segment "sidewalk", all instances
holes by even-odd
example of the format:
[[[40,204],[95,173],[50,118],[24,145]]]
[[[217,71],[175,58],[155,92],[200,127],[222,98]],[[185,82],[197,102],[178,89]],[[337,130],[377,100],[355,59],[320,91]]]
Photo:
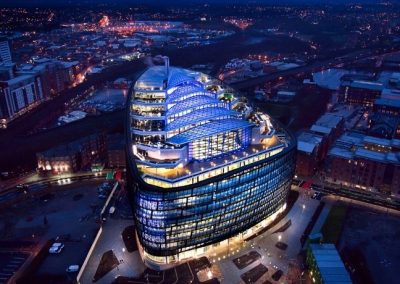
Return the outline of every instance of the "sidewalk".
[[[91,283],[103,255],[107,250],[113,250],[114,254],[119,260],[123,260],[123,262],[100,279],[95,283],[102,284],[110,284],[113,280],[119,276],[135,277],[139,277],[146,268],[142,261],[138,250],[130,253],[125,249],[125,245],[121,235],[122,231],[127,227],[133,225],[133,220],[117,220],[109,219],[103,227],[103,232],[88,262],[80,281],[81,284]]]
[[[325,203],[325,205],[316,222],[310,234],[311,235],[315,234],[320,232],[328,216],[331,209],[332,205],[331,203]]]

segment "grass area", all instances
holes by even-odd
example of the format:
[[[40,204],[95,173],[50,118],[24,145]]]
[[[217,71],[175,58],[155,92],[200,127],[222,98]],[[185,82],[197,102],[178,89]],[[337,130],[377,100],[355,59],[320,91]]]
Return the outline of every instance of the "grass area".
[[[335,205],[337,206],[332,206],[332,207],[324,224],[321,231],[323,236],[323,242],[326,243],[332,243],[336,244],[338,242],[342,229],[343,224],[348,208],[347,206],[341,205]]]

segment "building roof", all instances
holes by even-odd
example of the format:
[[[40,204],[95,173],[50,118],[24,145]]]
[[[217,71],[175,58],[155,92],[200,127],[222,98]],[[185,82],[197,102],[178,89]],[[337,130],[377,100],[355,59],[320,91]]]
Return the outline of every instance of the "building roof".
[[[140,77],[136,82],[135,87],[137,89],[157,88],[163,90],[165,86],[164,83],[168,81],[168,88],[171,88],[180,84],[190,81],[196,83],[195,77],[199,73],[190,72],[189,70],[180,68],[173,67],[169,67],[167,75],[167,70],[165,66],[154,66],[147,69]],[[200,82],[198,85],[201,86]]]
[[[237,112],[221,107],[207,107],[205,108],[199,109],[191,112],[189,116],[181,117],[167,124],[166,131],[169,131],[183,127],[199,122],[217,118],[220,117],[224,117],[226,118],[232,116],[237,116],[238,114]]]
[[[386,153],[380,152],[378,152],[362,148],[358,148],[355,152],[355,157],[362,158],[370,160],[372,160],[380,162],[385,162],[386,158]]]
[[[382,91],[384,87],[382,83],[377,82],[367,81],[355,80],[350,83],[350,87],[357,88],[366,89],[371,90]]]
[[[329,156],[334,156],[346,159],[360,158],[385,163],[389,163],[400,164],[400,153],[392,148],[400,148],[400,139],[386,139],[369,136],[360,133],[352,132],[347,132],[340,137],[335,143],[328,153]],[[379,148],[385,147],[386,150],[382,151],[374,150],[371,146],[381,147]]]
[[[31,75],[22,75],[18,76],[12,79],[5,81],[9,86],[14,85],[26,80],[32,79],[34,77]]]
[[[168,94],[167,99],[168,102],[172,102],[176,101],[185,96],[192,93],[203,92],[205,92],[203,88],[201,86],[192,84],[188,84],[190,85],[183,86],[174,90],[171,94]]]
[[[180,134],[178,134],[166,140],[168,141],[166,142],[177,145],[182,145],[187,143],[204,137],[208,137],[216,134],[234,130],[241,129],[246,127],[250,127],[252,124],[245,120],[237,119],[224,119],[222,120],[217,120],[200,126],[189,130]]]
[[[394,89],[388,89],[386,88],[382,90],[381,97],[383,99],[400,99],[400,90]]]
[[[320,117],[311,128],[310,130],[316,133],[321,133],[319,134],[327,135],[331,133],[332,129],[336,128],[343,119],[343,117],[332,113],[326,113]]]
[[[277,94],[279,96],[288,96],[292,97],[296,95],[296,92],[294,91],[285,91],[281,90],[283,91],[278,91]]]
[[[392,143],[391,140],[387,139],[381,138],[370,136],[364,136],[363,138],[363,142],[365,143],[378,145],[383,146],[390,147]]]
[[[331,133],[332,129],[333,128],[317,125],[314,124],[310,129],[310,130],[314,132],[323,134],[327,134]]]
[[[324,284],[344,283],[353,283],[336,248],[333,244],[310,244],[310,249],[314,257],[317,266]]]
[[[302,152],[309,153],[309,154],[313,152],[316,147],[321,143],[323,137],[320,135],[308,132],[304,132],[300,134],[297,140],[297,150]]]
[[[206,93],[199,93],[198,95],[191,97],[188,98],[182,101],[181,101],[173,106],[168,110],[168,115],[179,113],[179,112],[191,109],[191,108],[204,105],[215,105],[221,104],[219,100],[215,98],[214,98]]]
[[[38,154],[43,156],[47,158],[64,157],[77,154],[78,153],[82,150],[83,146],[86,141],[92,141],[98,139],[99,135],[95,134],[92,134],[92,135],[81,138],[68,143],[59,145],[57,146],[38,153]]]
[[[380,105],[389,106],[397,108],[400,108],[400,96],[399,99],[394,99],[380,98],[375,100],[375,105]]]
[[[155,88],[159,87],[158,88],[162,89],[164,86],[164,82],[166,79],[167,74],[165,69],[164,66],[154,66],[152,67],[147,69],[140,77],[137,81],[135,87],[141,89],[145,89],[150,87]]]
[[[326,113],[320,117],[315,123],[314,125],[317,125],[329,128],[333,128],[337,127],[340,122],[342,121],[343,117],[337,115],[332,113]]]

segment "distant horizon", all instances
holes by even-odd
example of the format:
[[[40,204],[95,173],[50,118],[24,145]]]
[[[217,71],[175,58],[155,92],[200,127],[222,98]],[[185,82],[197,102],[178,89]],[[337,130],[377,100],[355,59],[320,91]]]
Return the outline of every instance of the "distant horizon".
[[[174,5],[184,6],[205,4],[230,5],[228,4],[237,5],[244,5],[248,4],[253,5],[294,5],[303,6],[314,5],[318,6],[327,4],[332,5],[355,4],[359,3],[362,4],[378,4],[382,1],[368,0],[354,0],[350,1],[342,0],[309,0],[305,1],[299,0],[236,0],[174,0],[167,1],[153,0],[116,0],[112,1],[106,0],[84,0],[80,1],[68,0],[59,0],[55,3],[51,0],[16,0],[10,1],[0,0],[0,7],[61,7],[66,5],[79,7],[80,6],[105,5],[109,6],[128,5],[157,5],[165,7],[165,6]],[[390,0],[389,3],[400,3],[400,0]]]

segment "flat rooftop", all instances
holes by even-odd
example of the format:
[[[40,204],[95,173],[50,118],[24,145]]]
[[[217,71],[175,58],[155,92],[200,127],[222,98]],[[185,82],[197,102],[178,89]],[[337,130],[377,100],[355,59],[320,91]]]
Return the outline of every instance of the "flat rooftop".
[[[322,279],[325,284],[353,283],[336,248],[334,244],[310,244],[310,250],[311,250],[315,260]]]
[[[307,132],[302,132],[297,139],[297,150],[303,152],[308,153],[312,153],[317,146],[322,142],[322,136],[318,134]]]
[[[323,115],[316,121],[314,125],[316,125],[328,128],[333,128],[337,127],[340,122],[342,121],[343,117],[332,113],[326,113]]]
[[[349,132],[342,135],[335,143],[333,147],[329,150],[328,155],[348,159],[360,158],[386,163],[400,164],[400,147],[400,139],[386,139],[369,136],[353,132]],[[372,147],[379,149],[383,149],[384,146],[386,150],[376,150]]]

